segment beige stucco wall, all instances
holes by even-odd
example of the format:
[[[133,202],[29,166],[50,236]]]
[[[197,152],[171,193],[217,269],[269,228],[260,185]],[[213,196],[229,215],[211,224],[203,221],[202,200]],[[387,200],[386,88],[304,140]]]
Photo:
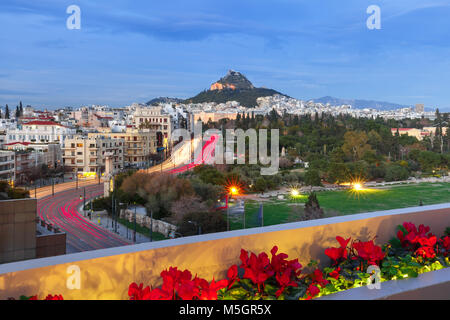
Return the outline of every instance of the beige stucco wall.
[[[405,221],[429,225],[436,234],[440,235],[450,223],[450,204],[363,214],[260,228],[199,236],[89,252],[4,265],[0,265],[0,300],[10,296],[17,297],[23,294],[30,295],[37,293],[41,296],[48,294],[63,294],[66,299],[126,299],[128,286],[133,281],[159,286],[159,273],[170,266],[177,266],[182,269],[188,268],[195,274],[208,279],[225,277],[226,267],[239,262],[240,248],[257,252],[265,250],[267,252],[275,245],[279,246],[280,250],[289,254],[289,258],[299,258],[300,262],[305,265],[312,259],[319,260],[323,263],[329,263],[323,252],[325,248],[336,245],[335,236],[351,237],[363,240],[373,239],[377,234],[376,242],[383,243],[389,240],[395,233],[395,227]],[[81,290],[67,290],[66,283],[68,277],[67,268],[72,265],[77,265],[81,271]]]

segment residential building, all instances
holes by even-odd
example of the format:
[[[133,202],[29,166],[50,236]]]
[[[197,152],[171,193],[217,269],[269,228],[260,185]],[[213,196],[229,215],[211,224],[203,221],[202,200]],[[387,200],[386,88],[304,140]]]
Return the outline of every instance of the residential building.
[[[113,139],[103,135],[96,136],[84,137],[79,136],[65,141],[63,157],[65,167],[70,168],[73,172],[82,173],[94,173],[101,174],[104,170],[106,157],[110,156],[113,160],[113,166],[115,170],[121,170],[124,166],[124,139]]]
[[[150,129],[156,131],[157,139],[157,147],[164,147],[168,146],[168,142],[170,142],[171,134],[175,126],[172,120],[172,116],[164,110],[163,106],[151,107],[143,107],[138,105],[135,110],[133,114],[134,124],[136,128],[143,128]]]
[[[59,123],[53,121],[35,120],[23,124],[16,129],[7,130],[7,143],[18,142],[56,142],[62,144],[64,144],[65,139],[73,137],[76,133],[75,129],[67,127]]]
[[[398,131],[399,135],[403,135],[406,134],[406,135],[415,137],[420,141],[424,139],[426,137],[430,137],[435,136],[437,127],[424,127],[423,129],[411,128],[392,128],[391,131],[394,136]],[[446,135],[447,129],[446,127],[443,127],[442,130],[443,135]]]
[[[0,180],[2,181],[6,181],[13,182],[15,179],[15,153],[12,151],[8,151],[0,150]]]
[[[149,163],[150,155],[157,153],[157,142],[156,133],[154,130],[146,129],[137,129],[128,127],[125,132],[105,132],[103,129],[101,133],[89,133],[87,137],[93,137],[104,136],[113,139],[120,139],[124,141],[124,160],[125,166],[130,167],[142,168],[147,166]]]

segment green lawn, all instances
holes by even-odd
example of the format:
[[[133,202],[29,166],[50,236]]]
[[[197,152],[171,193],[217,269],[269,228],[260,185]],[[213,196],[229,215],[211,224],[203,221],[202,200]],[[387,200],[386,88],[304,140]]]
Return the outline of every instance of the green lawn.
[[[370,190],[357,193],[347,191],[321,192],[317,193],[318,199],[321,206],[325,211],[325,216],[334,216],[402,208],[419,206],[421,201],[425,205],[450,202],[450,183],[424,183],[422,184],[416,184],[396,186],[391,186],[380,189]],[[264,226],[298,221],[307,197],[304,196],[294,201],[292,200],[273,200],[264,202]],[[254,201],[246,201],[245,209],[246,223],[246,228],[258,227],[258,214],[259,204]],[[232,216],[230,220],[231,229],[241,229],[243,226],[243,216]]]

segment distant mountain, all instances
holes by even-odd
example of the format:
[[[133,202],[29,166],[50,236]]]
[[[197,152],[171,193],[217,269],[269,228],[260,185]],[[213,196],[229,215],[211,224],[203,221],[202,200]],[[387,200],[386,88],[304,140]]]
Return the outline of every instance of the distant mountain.
[[[347,99],[342,99],[328,96],[317,99],[311,100],[316,103],[328,104],[333,105],[351,105],[353,108],[360,109],[368,108],[380,110],[391,110],[412,107],[410,106],[397,104],[395,103],[375,101],[369,100]]]
[[[251,82],[242,74],[236,71],[230,70],[224,77],[211,85],[209,90],[205,90],[194,97],[185,100],[185,103],[202,103],[206,102],[225,103],[229,101],[238,101],[242,106],[249,107],[253,107],[257,106],[257,98],[261,97],[272,96],[276,94],[285,95],[272,89],[262,88],[255,88]]]
[[[147,105],[151,105],[166,104],[174,103],[175,104],[183,103],[184,100],[183,99],[164,97],[160,97],[151,100],[146,103]]]

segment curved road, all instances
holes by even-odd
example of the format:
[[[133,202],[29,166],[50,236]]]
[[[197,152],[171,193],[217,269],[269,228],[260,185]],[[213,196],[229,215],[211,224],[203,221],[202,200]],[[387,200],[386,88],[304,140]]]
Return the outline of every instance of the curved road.
[[[85,194],[83,188],[86,188],[86,202],[90,199],[103,194],[103,183],[97,185],[96,180],[78,181],[78,189],[76,189],[76,182],[71,182],[54,186],[54,191],[51,186],[48,186],[34,191],[30,189],[30,196],[35,195],[38,200],[37,209],[38,216],[43,220],[57,227],[67,235],[66,252],[70,253],[94,250],[128,245],[132,243],[122,238],[110,231],[96,225],[94,221],[90,221],[84,218],[78,210],[83,204],[83,200],[79,197]],[[212,156],[217,142],[217,136],[212,136],[203,146],[201,154],[193,163],[179,167],[181,160],[185,160],[190,158],[190,153],[186,152],[187,146],[190,147],[191,141],[181,147],[175,154],[178,161],[175,161],[175,156],[168,160],[162,165],[158,165],[143,172],[155,172],[162,171],[174,174],[184,172],[204,163],[208,163],[212,160]],[[192,143],[196,145],[197,141]]]
[[[66,252],[70,253],[94,250],[129,245],[131,243],[123,239],[114,233],[96,225],[94,221],[86,220],[78,210],[83,204],[83,200],[80,200],[80,195],[83,195],[83,188],[63,191],[52,196],[51,194],[38,200],[37,209],[37,213],[40,218],[56,226],[67,235]],[[103,184],[99,185],[94,185],[86,186],[86,202],[91,198],[103,194]]]

